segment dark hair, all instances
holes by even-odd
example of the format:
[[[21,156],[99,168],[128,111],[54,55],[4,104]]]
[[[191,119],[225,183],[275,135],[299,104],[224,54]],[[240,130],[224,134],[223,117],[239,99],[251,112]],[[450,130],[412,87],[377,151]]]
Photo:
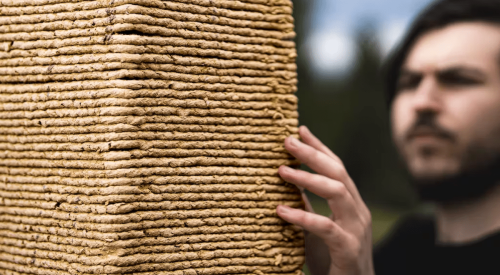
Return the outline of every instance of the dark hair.
[[[441,28],[453,23],[473,21],[479,21],[500,24],[500,0],[439,0],[431,4],[416,18],[405,37],[388,59],[384,65],[383,71],[385,75],[386,92],[388,106],[390,106],[396,94],[398,81],[401,68],[407,57],[408,53],[413,45],[420,36],[432,30]]]

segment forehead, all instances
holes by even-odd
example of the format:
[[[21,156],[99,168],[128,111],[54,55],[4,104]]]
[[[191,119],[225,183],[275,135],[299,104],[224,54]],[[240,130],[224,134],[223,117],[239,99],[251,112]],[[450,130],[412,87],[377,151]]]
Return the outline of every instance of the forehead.
[[[433,70],[437,70],[452,66],[470,66],[486,70],[497,70],[500,51],[500,26],[492,24],[480,22],[466,22],[464,23],[457,23],[426,33],[419,38],[411,49],[405,62],[403,67],[408,69],[422,71]]]

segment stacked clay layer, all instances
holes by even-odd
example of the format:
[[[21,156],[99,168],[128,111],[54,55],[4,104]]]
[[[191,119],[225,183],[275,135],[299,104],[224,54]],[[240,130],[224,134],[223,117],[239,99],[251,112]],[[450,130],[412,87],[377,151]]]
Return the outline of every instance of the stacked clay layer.
[[[298,164],[284,149],[283,142],[288,135],[297,135],[296,58],[291,1],[284,0],[0,0],[0,273],[8,275],[33,274],[61,275],[74,274],[168,274],[177,275],[206,274],[300,274],[304,258],[302,231],[280,219],[275,212],[276,205],[302,206],[300,191],[278,177],[277,167]]]

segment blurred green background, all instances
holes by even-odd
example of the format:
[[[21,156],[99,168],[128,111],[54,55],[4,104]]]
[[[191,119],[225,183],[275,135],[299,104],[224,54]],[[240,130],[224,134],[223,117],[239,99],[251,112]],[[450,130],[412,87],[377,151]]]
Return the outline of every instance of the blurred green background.
[[[390,137],[389,116],[384,96],[383,84],[380,69],[382,61],[380,47],[373,24],[367,23],[360,25],[355,34],[355,42],[357,49],[357,58],[349,73],[341,77],[321,78],[315,77],[308,55],[300,51],[311,28],[313,0],[294,0],[297,38],[296,40],[299,51],[298,65],[299,79],[299,87],[298,91],[300,120],[301,125],[305,125],[343,160],[349,173],[357,185],[373,216],[373,238],[375,243],[384,237],[399,217],[421,209],[409,185],[407,176],[399,161]],[[331,214],[325,201],[309,192],[309,198],[316,212],[326,215]],[[304,271],[308,275],[307,266]]]

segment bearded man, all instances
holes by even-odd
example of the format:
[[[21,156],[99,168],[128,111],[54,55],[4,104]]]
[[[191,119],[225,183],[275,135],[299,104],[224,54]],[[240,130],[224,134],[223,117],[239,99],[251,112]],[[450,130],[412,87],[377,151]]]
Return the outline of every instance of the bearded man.
[[[500,274],[500,204],[500,0],[442,0],[433,3],[417,18],[404,39],[387,63],[387,90],[391,113],[393,140],[412,178],[413,184],[421,199],[436,204],[433,217],[410,216],[399,223],[390,238],[377,247],[372,258],[371,215],[340,159],[325,146],[304,127],[299,130],[302,142],[290,136],[285,142],[286,149],[318,174],[280,166],[280,175],[287,181],[327,199],[333,215],[329,218],[305,211],[279,206],[276,211],[284,220],[302,227],[308,232],[308,239],[318,236],[323,241],[330,257],[329,269],[316,273],[333,275],[352,274],[402,275],[421,274]],[[319,266],[317,253],[322,247],[314,247],[307,252],[308,266]]]

